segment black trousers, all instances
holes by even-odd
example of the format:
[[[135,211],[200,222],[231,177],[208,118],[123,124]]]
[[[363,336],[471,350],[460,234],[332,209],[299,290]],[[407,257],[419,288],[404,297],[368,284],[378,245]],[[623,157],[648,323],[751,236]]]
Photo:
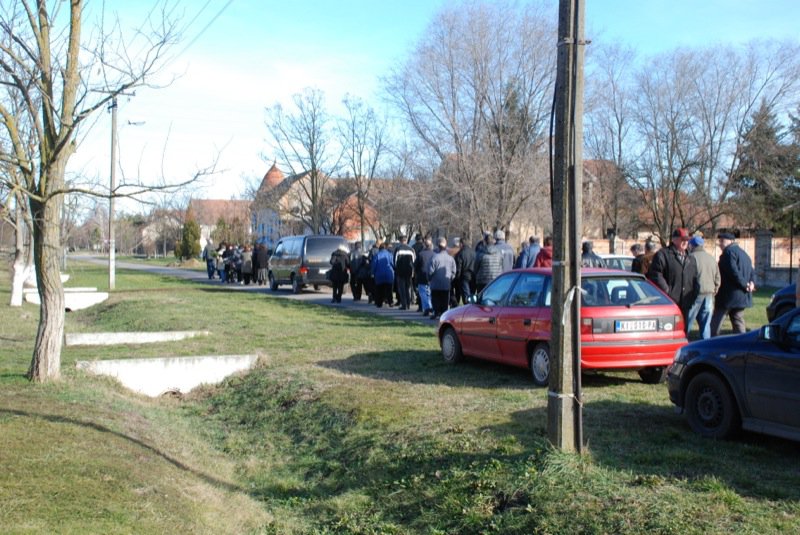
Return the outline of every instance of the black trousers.
[[[431,298],[434,316],[439,316],[444,313],[448,309],[449,305],[450,289],[446,290],[431,290]]]

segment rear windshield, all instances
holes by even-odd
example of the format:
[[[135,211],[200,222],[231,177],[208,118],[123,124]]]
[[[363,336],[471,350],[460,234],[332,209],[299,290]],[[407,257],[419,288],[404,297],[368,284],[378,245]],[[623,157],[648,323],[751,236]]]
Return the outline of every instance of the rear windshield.
[[[657,289],[654,285],[645,279],[636,277],[614,276],[607,277],[588,277],[582,279],[582,306],[588,307],[603,306],[638,306],[671,304],[671,300]]]
[[[316,237],[307,239],[306,248],[306,257],[308,262],[328,262],[332,253],[341,245],[347,243],[340,237],[334,235],[329,237]]]

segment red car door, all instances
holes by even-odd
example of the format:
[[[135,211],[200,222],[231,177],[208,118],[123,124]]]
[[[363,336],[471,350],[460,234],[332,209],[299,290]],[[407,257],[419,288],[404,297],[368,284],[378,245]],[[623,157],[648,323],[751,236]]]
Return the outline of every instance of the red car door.
[[[496,331],[498,316],[503,308],[504,301],[518,274],[513,272],[509,272],[498,277],[483,290],[477,299],[477,303],[470,305],[461,318],[461,327],[460,338],[462,349],[465,354],[486,359],[495,360],[500,359],[500,353],[497,341],[497,335]]]
[[[507,364],[523,367],[528,365],[528,340],[549,340],[550,308],[545,305],[545,288],[546,276],[538,273],[522,273],[509,293],[505,306],[498,311],[497,322],[497,338],[500,357]],[[545,333],[543,327],[547,329]]]

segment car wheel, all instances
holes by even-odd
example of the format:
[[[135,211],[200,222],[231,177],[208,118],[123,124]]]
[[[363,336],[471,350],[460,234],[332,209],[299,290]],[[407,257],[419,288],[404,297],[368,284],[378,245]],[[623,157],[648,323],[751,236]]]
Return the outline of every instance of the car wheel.
[[[547,386],[549,383],[549,379],[551,366],[549,346],[545,343],[539,343],[534,348],[531,354],[530,361],[530,367],[534,384],[538,386]]]
[[[269,284],[271,291],[277,291],[279,286],[272,273],[269,273],[268,277],[269,281]]]
[[[299,294],[302,288],[299,282],[296,277],[293,276],[291,280],[292,292],[292,293]]]
[[[687,388],[685,400],[685,406],[688,422],[693,431],[705,437],[719,439],[728,437],[738,430],[740,423],[739,413],[733,397],[727,385],[718,375],[707,372],[703,372],[694,377],[690,382]]]
[[[447,327],[442,335],[441,344],[442,354],[445,362],[450,363],[457,363],[463,361],[463,354],[461,345],[457,335],[454,329],[450,327]]]
[[[665,381],[667,373],[667,367],[664,366],[660,367],[649,367],[638,370],[638,373],[642,381],[647,384],[658,384]]]

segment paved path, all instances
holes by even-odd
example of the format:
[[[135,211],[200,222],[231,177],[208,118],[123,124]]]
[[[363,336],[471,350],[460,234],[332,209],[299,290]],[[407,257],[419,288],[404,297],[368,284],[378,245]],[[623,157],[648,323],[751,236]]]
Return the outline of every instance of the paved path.
[[[289,286],[283,286],[277,291],[271,291],[267,286],[229,284],[222,285],[218,279],[209,280],[205,271],[193,270],[135,262],[116,261],[116,269],[124,269],[144,271],[151,273],[185,279],[200,283],[219,287],[225,290],[262,293],[268,296],[312,303],[333,308],[359,311],[373,314],[377,316],[415,322],[433,326],[439,323],[430,319],[417,312],[414,305],[410,311],[402,311],[395,307],[389,307],[385,305],[380,309],[371,304],[367,304],[365,298],[359,302],[354,302],[346,284],[342,303],[338,304],[331,303],[332,292],[330,288],[322,287],[318,292],[309,287],[298,294],[293,294]],[[76,261],[92,263],[98,265],[108,265],[108,257],[103,257],[83,255],[74,255],[69,258]]]

